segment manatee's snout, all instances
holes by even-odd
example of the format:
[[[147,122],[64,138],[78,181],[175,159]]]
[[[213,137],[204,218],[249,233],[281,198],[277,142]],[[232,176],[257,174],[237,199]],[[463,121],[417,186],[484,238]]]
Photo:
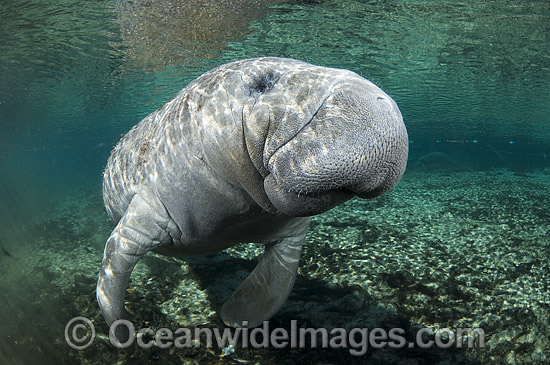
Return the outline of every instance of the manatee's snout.
[[[266,193],[273,204],[281,213],[297,216],[313,215],[326,211],[356,195],[362,198],[372,198],[387,192],[397,184],[404,172],[408,153],[408,137],[399,108],[393,99],[372,83],[350,72],[350,77],[336,84],[329,95],[322,103],[310,122],[293,138],[273,154],[269,160],[268,168],[271,174],[266,177],[264,185]]]

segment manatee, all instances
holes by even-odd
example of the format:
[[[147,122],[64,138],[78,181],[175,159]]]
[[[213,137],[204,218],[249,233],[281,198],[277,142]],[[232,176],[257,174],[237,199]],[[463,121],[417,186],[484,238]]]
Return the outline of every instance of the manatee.
[[[237,61],[217,67],[194,80],[170,101],[137,124],[115,146],[109,158],[103,177],[103,196],[107,212],[116,224],[106,244],[97,287],[97,300],[108,325],[124,316],[124,297],[131,273],[138,260],[149,251],[176,256],[213,254],[239,243],[250,242],[265,244],[264,255],[252,272],[226,301],[218,312],[225,325],[237,327],[248,321],[248,326],[253,327],[272,317],[286,301],[295,281],[303,242],[312,216],[328,210],[354,197],[373,198],[387,192],[397,184],[405,170],[408,152],[408,138],[401,114],[394,100],[371,82],[348,70],[320,67],[296,60],[280,58],[257,58]]]

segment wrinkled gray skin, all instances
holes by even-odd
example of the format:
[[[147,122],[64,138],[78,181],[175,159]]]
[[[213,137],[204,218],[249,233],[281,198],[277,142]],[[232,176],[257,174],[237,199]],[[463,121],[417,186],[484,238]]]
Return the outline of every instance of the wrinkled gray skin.
[[[350,71],[320,67],[291,59],[261,58],[234,62],[209,71],[191,83],[164,106],[144,119],[122,138],[111,154],[104,175],[103,196],[108,213],[117,224],[107,242],[97,287],[97,299],[108,324],[124,316],[124,297],[131,273],[138,260],[149,251],[178,256],[211,254],[242,242],[265,243],[265,254],[254,270],[223,305],[219,315],[228,326],[241,326],[245,320],[253,327],[272,317],[286,301],[295,280],[302,245],[311,216],[325,211],[353,197],[372,198],[387,192],[396,185],[404,172],[408,151],[408,138],[401,114],[395,102],[374,84]]]

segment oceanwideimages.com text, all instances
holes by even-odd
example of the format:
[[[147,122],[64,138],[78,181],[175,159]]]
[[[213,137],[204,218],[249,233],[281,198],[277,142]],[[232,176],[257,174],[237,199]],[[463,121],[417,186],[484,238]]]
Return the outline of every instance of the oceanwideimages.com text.
[[[417,331],[413,339],[401,328],[354,328],[350,329],[338,328],[309,328],[299,327],[296,320],[292,320],[290,328],[277,328],[271,329],[269,321],[264,321],[262,327],[248,328],[248,324],[245,320],[240,328],[181,328],[174,330],[163,328],[156,330],[149,328],[136,329],[129,320],[117,320],[110,327],[109,339],[112,345],[118,348],[126,348],[136,345],[142,348],[148,348],[154,346],[158,348],[197,348],[202,347],[237,348],[299,348],[348,349],[349,353],[355,356],[365,355],[369,348],[378,349],[386,348],[399,349],[416,347],[426,349],[434,347],[443,348],[483,348],[485,344],[485,332],[480,328],[437,329],[423,328]],[[65,338],[70,347],[77,349],[84,349],[90,346],[95,338],[95,329],[91,321],[83,317],[74,317],[65,327]],[[114,335],[122,331],[129,334],[127,339],[121,342]]]

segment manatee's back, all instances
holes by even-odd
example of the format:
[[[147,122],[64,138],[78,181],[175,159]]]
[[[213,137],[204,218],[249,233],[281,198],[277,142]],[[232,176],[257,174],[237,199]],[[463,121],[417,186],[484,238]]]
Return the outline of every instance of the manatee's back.
[[[132,198],[136,192],[143,183],[144,171],[145,167],[152,162],[147,160],[150,156],[149,149],[154,136],[153,129],[155,128],[153,114],[151,114],[130,130],[117,144],[112,151],[107,163],[103,176],[103,197],[105,206],[109,215],[113,221],[117,222],[125,212]]]
[[[190,143],[185,141],[185,136],[194,137],[189,132],[189,118],[185,104],[189,89],[193,87],[193,83],[179,92],[173,99],[135,125],[115,146],[108,160],[103,177],[103,199],[108,213],[115,222],[119,220],[125,212],[133,196],[138,192],[142,193],[153,192],[150,188],[157,178],[159,173],[170,174],[181,168],[181,164],[174,162],[174,156],[181,156],[185,154],[182,146]]]
[[[107,211],[112,219],[116,222],[123,216],[134,195],[138,193],[155,193],[157,188],[159,176],[182,176],[182,168],[193,163],[191,156],[201,156],[200,136],[201,130],[196,125],[201,118],[193,99],[202,97],[202,84],[207,84],[210,79],[216,78],[218,67],[202,75],[183,89],[171,100],[137,124],[116,144],[109,158],[103,176],[103,198]],[[216,83],[212,79],[209,84]]]

